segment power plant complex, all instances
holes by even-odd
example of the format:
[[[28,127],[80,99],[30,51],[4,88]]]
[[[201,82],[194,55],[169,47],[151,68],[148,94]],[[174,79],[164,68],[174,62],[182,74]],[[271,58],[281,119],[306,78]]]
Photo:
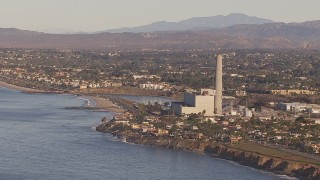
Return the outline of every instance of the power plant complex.
[[[222,55],[218,55],[217,57],[216,70],[216,75],[215,90],[211,89],[201,89],[200,92],[185,92],[184,95],[184,101],[182,102],[176,102],[172,103],[172,107],[175,112],[175,114],[180,115],[189,115],[193,113],[202,113],[206,116],[222,115],[222,85],[223,87],[222,78],[222,59],[223,59]]]

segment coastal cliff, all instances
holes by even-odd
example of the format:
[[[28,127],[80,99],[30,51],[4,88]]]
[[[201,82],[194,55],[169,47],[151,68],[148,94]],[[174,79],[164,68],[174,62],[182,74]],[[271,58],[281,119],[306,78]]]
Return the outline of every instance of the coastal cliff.
[[[126,142],[164,148],[176,149],[194,152],[208,155],[210,156],[237,162],[242,165],[249,166],[254,168],[263,170],[279,174],[287,175],[292,177],[296,177],[302,179],[308,179],[313,180],[320,179],[320,167],[315,165],[304,163],[291,161],[277,157],[269,156],[257,153],[244,151],[228,147],[223,144],[210,141],[201,141],[182,139],[176,139],[167,137],[157,136],[150,136],[138,134],[133,131],[127,131],[116,129],[111,126],[107,123],[104,123],[95,128],[98,132],[110,133],[119,138],[127,140]]]
[[[233,149],[220,145],[214,146],[206,146],[205,152],[210,155],[224,159],[231,160],[239,163],[239,164],[248,166],[276,173],[277,174],[284,174],[289,176],[296,177],[303,179],[320,179],[320,168],[316,166],[297,162],[291,162],[287,160],[284,160],[280,158],[268,156],[250,152],[246,152]]]

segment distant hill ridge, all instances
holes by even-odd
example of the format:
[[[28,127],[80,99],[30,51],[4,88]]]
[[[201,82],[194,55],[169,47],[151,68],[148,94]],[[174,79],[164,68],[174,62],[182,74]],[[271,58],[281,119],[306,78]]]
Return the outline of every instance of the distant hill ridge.
[[[116,33],[104,32],[93,34],[49,34],[22,30],[9,28],[0,28],[0,48],[56,48],[79,49],[97,49],[120,50],[170,49],[184,50],[185,49],[201,49],[224,48],[229,48],[242,49],[247,48],[294,49],[320,49],[320,21],[310,21],[301,23],[278,23],[256,24],[243,24],[230,26],[221,28],[199,29],[193,29],[185,31],[166,31],[148,32],[134,33],[130,32],[122,33]]]
[[[215,29],[227,27],[240,24],[260,24],[273,23],[273,21],[271,20],[256,17],[238,13],[234,13],[226,16],[218,15],[220,16],[204,17],[195,17],[185,20],[178,22],[172,22],[160,21],[150,24],[142,26],[137,27],[127,28],[114,29],[106,30],[105,32],[117,33],[126,32],[132,32],[136,33],[141,32],[145,32],[168,31],[179,31],[196,30],[203,29],[201,30],[210,29]]]

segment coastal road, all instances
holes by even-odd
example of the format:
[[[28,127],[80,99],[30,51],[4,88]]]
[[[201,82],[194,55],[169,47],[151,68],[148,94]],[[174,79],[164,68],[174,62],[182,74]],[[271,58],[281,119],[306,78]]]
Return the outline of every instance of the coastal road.
[[[316,156],[311,154],[306,153],[294,150],[293,150],[281,145],[277,145],[268,143],[267,144],[263,144],[263,145],[271,148],[280,150],[286,152],[301,156],[316,160],[320,162],[320,156]]]

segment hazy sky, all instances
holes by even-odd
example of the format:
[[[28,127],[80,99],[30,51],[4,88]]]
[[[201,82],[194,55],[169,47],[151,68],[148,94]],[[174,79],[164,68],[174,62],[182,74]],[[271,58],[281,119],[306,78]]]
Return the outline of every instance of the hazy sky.
[[[320,20],[320,0],[0,0],[0,27],[14,27],[22,29],[35,30],[41,30],[58,28],[62,28],[83,31],[96,31],[122,27],[130,27],[142,25],[162,20],[171,21],[178,21],[193,17],[197,17],[221,15],[227,15],[231,13],[244,13],[251,16],[256,16],[282,22],[298,22],[314,20]]]

